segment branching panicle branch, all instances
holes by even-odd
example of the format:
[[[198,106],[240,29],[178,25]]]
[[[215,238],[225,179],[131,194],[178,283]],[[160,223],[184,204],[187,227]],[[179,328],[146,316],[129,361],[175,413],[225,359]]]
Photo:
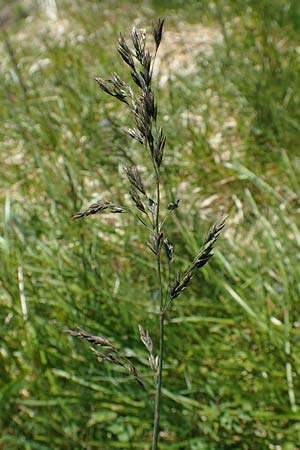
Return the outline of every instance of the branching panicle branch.
[[[220,219],[220,221],[212,226],[208,233],[200,251],[194,260],[189,268],[181,278],[178,273],[170,290],[170,299],[172,300],[179,296],[188,286],[190,284],[194,271],[203,267],[209,260],[213,255],[212,251],[215,243],[219,237],[221,232],[225,226],[226,215]]]
[[[79,338],[85,340],[91,344],[95,345],[99,345],[107,348],[114,351],[117,351],[115,347],[105,338],[97,336],[92,335],[85,330],[79,327],[77,327],[77,331],[71,330],[65,330],[65,332],[71,336]]]
[[[93,215],[106,210],[107,211],[111,213],[123,213],[127,210],[123,207],[115,205],[110,202],[99,202],[91,205],[85,210],[77,213],[72,216],[73,221],[74,220],[85,217],[91,215]]]
[[[200,268],[204,266],[209,260],[213,255],[212,251],[216,242],[220,235],[225,225],[226,216],[223,216],[220,221],[212,226],[207,235],[205,240],[199,253],[196,257],[193,262],[190,270],[195,270]]]
[[[118,349],[113,345],[105,338],[97,336],[92,335],[85,330],[78,327],[76,331],[72,330],[65,330],[65,332],[71,336],[81,339],[85,340],[91,344],[102,347],[106,350],[100,351],[91,348],[91,350],[97,357],[100,362],[107,361],[111,363],[122,367],[130,371],[138,385],[144,390],[147,390],[144,383],[132,361],[128,357],[121,355]]]

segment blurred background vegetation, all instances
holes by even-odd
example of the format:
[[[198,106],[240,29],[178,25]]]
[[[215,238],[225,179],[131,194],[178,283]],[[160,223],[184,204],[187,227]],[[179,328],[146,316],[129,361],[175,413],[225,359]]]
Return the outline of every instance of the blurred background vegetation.
[[[299,231],[300,193],[299,120],[300,2],[291,0],[196,0],[108,1],[84,0],[12,1],[1,2],[0,93],[1,140],[0,311],[0,449],[23,449],[149,449],[153,415],[145,397],[126,373],[96,361],[86,345],[66,336],[62,330],[79,325],[122,346],[148,378],[147,355],[138,337],[137,322],[147,328],[157,344],[155,273],[151,256],[143,243],[147,237],[132,217],[100,216],[72,223],[69,216],[98,199],[108,199],[120,204],[129,204],[122,166],[133,155],[143,167],[144,159],[137,146],[118,130],[129,121],[121,106],[101,94],[92,77],[110,75],[113,70],[126,76],[115,46],[120,30],[127,37],[132,27],[148,27],[159,15],[166,18],[165,32],[157,62],[156,84],[159,115],[167,136],[165,204],[180,197],[180,207],[168,231],[176,246],[176,265],[179,270],[195,255],[210,224],[225,211],[229,211],[228,225],[211,262],[194,280],[189,290],[177,299],[167,325],[161,440],[161,449],[221,450],[226,449],[253,449],[297,450],[300,442],[300,324]]]

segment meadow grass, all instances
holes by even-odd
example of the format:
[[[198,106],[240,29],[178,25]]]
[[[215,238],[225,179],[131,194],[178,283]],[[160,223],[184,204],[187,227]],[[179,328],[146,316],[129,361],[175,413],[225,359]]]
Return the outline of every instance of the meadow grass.
[[[147,377],[147,356],[137,332],[136,322],[145,325],[157,346],[154,322],[156,299],[154,264],[141,242],[148,237],[130,216],[97,218],[78,223],[70,221],[71,214],[95,201],[113,197],[116,203],[124,201],[120,161],[135,156],[143,166],[143,158],[119,130],[119,125],[129,125],[126,117],[114,102],[103,103],[92,77],[120,68],[120,61],[115,61],[115,35],[133,25],[144,26],[159,15],[166,16],[166,40],[178,31],[178,24],[186,24],[175,50],[196,35],[202,22],[218,35],[208,51],[200,52],[190,74],[174,69],[170,80],[157,79],[161,118],[168,139],[166,187],[170,199],[182,198],[169,233],[176,242],[177,268],[182,270],[198,250],[204,235],[220,210],[230,209],[227,229],[210,265],[194,281],[187,294],[178,298],[166,330],[166,365],[160,448],[201,450],[240,449],[296,449],[300,440],[299,413],[299,227],[300,161],[298,145],[299,119],[298,67],[300,34],[297,26],[300,10],[296,2],[251,2],[217,2],[183,2],[144,2],[137,11],[130,2],[59,2],[57,20],[47,20],[44,10],[17,7],[1,46],[1,153],[1,209],[3,213],[0,237],[1,253],[1,322],[0,449],[149,449],[152,417],[146,400],[128,374],[104,364],[101,368],[87,347],[66,337],[61,330],[81,324],[91,332],[122,344]],[[139,296],[139,286],[144,286],[143,296]]]

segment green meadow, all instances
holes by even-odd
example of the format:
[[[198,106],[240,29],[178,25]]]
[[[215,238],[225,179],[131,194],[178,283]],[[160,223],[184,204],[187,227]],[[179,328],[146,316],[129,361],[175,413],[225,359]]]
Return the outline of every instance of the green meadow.
[[[165,17],[166,23],[154,75],[159,120],[166,134],[163,205],[180,199],[180,206],[168,223],[168,233],[175,246],[175,268],[182,272],[197,253],[209,228],[223,213],[228,213],[227,227],[217,243],[212,260],[194,278],[189,289],[176,299],[166,322],[166,332],[160,443],[160,450],[296,450],[300,448],[300,108],[300,2],[292,0],[146,0],[142,1],[94,0],[11,1],[0,4],[1,41],[0,46],[0,156],[0,450],[71,450],[150,449],[153,407],[127,371],[104,362],[99,363],[86,344],[65,334],[64,329],[82,327],[94,335],[105,336],[128,354],[146,381],[151,381],[147,352],[139,338],[138,323],[150,332],[156,349],[158,345],[156,266],[147,247],[147,234],[132,214],[103,214],[72,222],[71,216],[99,199],[130,206],[124,163],[134,160],[146,168],[146,155],[121,130],[132,123],[125,109],[101,91],[93,79],[96,75],[107,79],[114,71],[131,81],[115,47],[121,31],[127,39],[133,26],[149,29],[157,17]],[[152,182],[145,170],[144,184]]]

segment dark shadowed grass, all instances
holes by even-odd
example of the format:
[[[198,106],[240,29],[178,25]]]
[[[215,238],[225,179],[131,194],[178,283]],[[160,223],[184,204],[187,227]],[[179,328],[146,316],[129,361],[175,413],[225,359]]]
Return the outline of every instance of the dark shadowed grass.
[[[128,2],[102,3],[59,4],[59,14],[70,21],[63,34],[56,22],[47,24],[54,34],[48,35],[41,11],[33,11],[33,22],[19,18],[10,29],[9,41],[19,68],[20,81],[7,47],[1,47],[1,71],[5,75],[1,88],[1,211],[1,320],[0,447],[7,449],[68,449],[125,448],[149,449],[149,424],[153,420],[130,375],[104,365],[100,370],[88,347],[64,338],[61,331],[81,323],[91,332],[125,344],[127,354],[146,366],[147,356],[133,323],[142,322],[153,337],[154,329],[144,321],[153,311],[157,295],[150,278],[153,265],[139,242],[147,237],[129,216],[108,216],[103,220],[91,219],[78,226],[69,216],[98,200],[122,203],[121,184],[114,174],[118,171],[120,156],[127,157],[129,141],[119,133],[112,117],[128,125],[127,119],[114,103],[103,105],[92,80],[95,73],[109,73],[119,66],[112,57],[116,32],[130,28],[137,13]],[[170,142],[165,156],[176,170],[167,171],[170,200],[185,199],[174,220],[178,270],[183,270],[196,252],[218,209],[230,206],[229,226],[212,263],[191,285],[189,295],[179,297],[167,328],[167,362],[162,423],[161,448],[202,450],[275,448],[294,450],[299,442],[299,248],[300,244],[299,221],[298,91],[297,86],[299,32],[297,26],[299,8],[295,2],[276,1],[270,10],[265,2],[249,2],[247,9],[241,2],[222,2],[202,15],[192,17],[192,22],[223,28],[224,40],[217,42],[213,53],[201,55],[192,76],[177,72],[159,94],[165,131]],[[168,28],[175,31],[177,22],[191,18],[180,2],[167,9],[161,4],[157,14],[149,2],[140,10],[137,24],[143,25],[159,14],[169,15]],[[139,293],[139,285],[146,286],[149,300],[146,304]],[[188,177],[189,186],[178,181]],[[193,205],[185,211],[183,204]]]

